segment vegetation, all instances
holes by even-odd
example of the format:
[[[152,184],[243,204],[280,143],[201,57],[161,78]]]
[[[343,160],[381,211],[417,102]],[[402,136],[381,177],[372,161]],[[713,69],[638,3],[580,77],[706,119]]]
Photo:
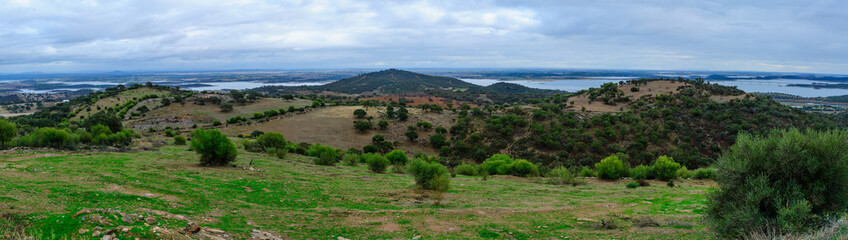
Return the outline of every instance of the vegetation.
[[[7,142],[11,141],[13,138],[17,136],[17,130],[15,125],[6,121],[2,119],[0,119],[0,149],[2,149],[6,147]]]
[[[666,156],[662,156],[657,159],[652,168],[653,171],[658,179],[665,181],[669,181],[675,179],[677,175],[678,170],[681,168],[680,164],[676,163],[673,159]]]
[[[193,132],[191,144],[191,149],[200,155],[200,161],[202,165],[213,166],[224,166],[235,160],[238,154],[235,144],[219,131],[217,130],[210,130],[198,129]]]
[[[379,173],[384,173],[386,169],[391,163],[388,159],[380,155],[373,155],[366,159],[366,162],[369,168],[372,172]]]
[[[615,180],[627,176],[627,169],[619,158],[620,157],[614,155],[603,159],[598,163],[594,165],[597,170],[597,177],[602,179]]]
[[[450,176],[446,167],[436,162],[428,162],[419,158],[415,158],[409,165],[409,173],[414,177],[416,184],[422,188],[432,190],[443,192],[448,190],[450,181]]]
[[[389,160],[392,165],[406,165],[408,161],[408,157],[404,151],[400,150],[394,150],[389,153],[388,153],[384,156]]]
[[[180,135],[176,135],[178,136],[174,136],[174,145],[186,145],[187,141],[185,137]]]
[[[791,130],[777,130],[765,136],[758,136],[747,134],[740,134],[735,144],[717,163],[719,189],[710,196],[706,217],[712,229],[721,237],[736,238],[743,237],[752,232],[777,231],[781,233],[798,233],[836,221],[848,211],[848,151],[848,131],[810,131],[802,132],[796,129]]]

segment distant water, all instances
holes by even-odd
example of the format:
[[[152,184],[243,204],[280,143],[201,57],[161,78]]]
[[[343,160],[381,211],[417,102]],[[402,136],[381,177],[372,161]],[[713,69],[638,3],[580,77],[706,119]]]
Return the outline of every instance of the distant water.
[[[743,80],[721,81],[713,81],[712,83],[728,86],[734,86],[746,92],[770,92],[790,94],[805,97],[824,97],[831,96],[848,95],[848,89],[818,88],[820,89],[804,87],[786,86],[790,84],[834,83],[840,82],[815,81],[794,79],[775,79],[771,80]],[[593,79],[563,80],[528,80],[502,81],[494,79],[460,79],[477,85],[486,86],[499,82],[505,82],[514,83],[534,88],[560,90],[573,92],[594,87],[599,87],[605,83],[622,81],[636,78],[591,78]]]
[[[182,84],[201,84],[209,86],[181,87],[181,89],[200,91],[229,90],[239,90],[256,88],[266,86],[312,86],[330,83],[332,81],[318,82],[295,82],[269,83],[245,81],[235,81],[233,82],[187,82]],[[98,81],[81,81],[77,82],[57,81],[51,81],[45,83],[54,84],[62,84],[64,87],[46,90],[20,89],[19,92],[26,93],[49,93],[61,91],[73,91],[85,89],[102,90],[101,88],[94,88],[74,87],[80,85],[114,86],[128,83],[121,83]],[[153,82],[156,84],[162,84],[172,86],[178,86],[182,83],[166,82]],[[12,82],[10,81],[0,81],[0,84],[7,82]]]
[[[212,86],[191,87],[183,88],[185,89],[198,91],[211,90],[216,90],[233,89],[237,90],[248,89],[256,88],[266,86],[310,86],[321,85],[326,84],[331,82],[296,82],[274,83],[248,82],[210,82],[208,83],[202,83]]]

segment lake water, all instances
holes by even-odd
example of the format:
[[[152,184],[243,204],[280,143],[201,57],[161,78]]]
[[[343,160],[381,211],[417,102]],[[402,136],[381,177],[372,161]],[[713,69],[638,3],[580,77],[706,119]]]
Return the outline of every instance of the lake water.
[[[771,80],[744,80],[722,81],[713,81],[712,83],[728,86],[734,86],[746,92],[770,92],[790,94],[805,97],[824,97],[831,96],[848,95],[848,89],[822,88],[817,89],[815,88],[788,86],[790,84],[834,83],[838,82],[816,81],[793,79],[775,79]],[[530,80],[504,81],[505,82],[514,83],[533,88],[561,90],[572,92],[594,87],[596,88],[605,83],[614,82],[616,83],[623,80],[627,80],[627,78],[613,78],[615,79],[606,78],[602,79],[594,78],[592,79],[570,80]],[[483,86],[487,86],[502,81],[493,79],[461,79],[464,81]]]

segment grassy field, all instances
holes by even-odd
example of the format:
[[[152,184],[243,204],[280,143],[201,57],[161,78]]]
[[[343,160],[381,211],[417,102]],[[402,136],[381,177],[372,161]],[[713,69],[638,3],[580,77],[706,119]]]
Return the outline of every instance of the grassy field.
[[[450,190],[442,195],[417,189],[411,177],[401,173],[373,174],[364,166],[316,166],[307,157],[291,154],[283,161],[266,155],[242,152],[236,163],[242,167],[253,161],[253,170],[236,167],[201,167],[197,165],[197,155],[182,146],[150,151],[122,153],[100,152],[3,152],[0,156],[0,213],[7,226],[0,225],[0,236],[10,236],[10,225],[28,226],[14,219],[31,224],[30,233],[45,239],[100,239],[92,236],[97,226],[107,229],[125,227],[127,232],[117,231],[120,239],[139,237],[168,237],[167,232],[176,233],[190,222],[200,223],[204,233],[228,235],[241,240],[259,232],[293,239],[380,238],[408,239],[420,235],[425,239],[489,238],[508,239],[706,239],[710,236],[699,219],[705,203],[705,194],[715,187],[712,181],[682,180],[672,189],[661,182],[652,182],[652,186],[626,190],[624,181],[607,182],[590,179],[588,185],[574,187],[542,184],[537,180],[496,175],[485,181],[478,178],[460,176],[452,180]],[[124,221],[122,215],[136,214],[156,219],[156,223],[148,224],[136,220]],[[614,220],[614,226],[600,227],[602,221]],[[649,223],[639,228],[639,223]]]
[[[101,99],[97,100],[95,103],[90,105],[91,111],[81,111],[70,120],[78,120],[82,117],[87,117],[91,115],[106,109],[112,107],[123,104],[135,98],[139,99],[147,95],[155,94],[156,95],[166,95],[171,93],[167,91],[142,87],[143,88],[134,89],[125,91],[115,96]],[[97,110],[99,106],[101,109]]]

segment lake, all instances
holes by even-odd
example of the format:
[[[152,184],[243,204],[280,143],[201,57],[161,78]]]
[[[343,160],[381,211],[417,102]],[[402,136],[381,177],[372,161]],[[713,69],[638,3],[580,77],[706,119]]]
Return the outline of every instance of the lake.
[[[728,86],[736,86],[737,88],[746,92],[770,92],[790,94],[805,97],[824,97],[831,96],[848,95],[848,89],[820,88],[818,89],[805,87],[787,86],[791,84],[833,83],[826,81],[815,81],[796,79],[774,79],[772,80],[740,80],[718,81],[712,81],[712,83]],[[603,79],[597,78],[592,79],[566,80],[526,80],[504,81],[505,82],[514,83],[533,88],[561,90],[572,92],[593,87],[600,87],[603,83],[616,82],[630,79],[628,78],[605,78]],[[486,86],[502,81],[493,79],[460,79],[477,85]]]

